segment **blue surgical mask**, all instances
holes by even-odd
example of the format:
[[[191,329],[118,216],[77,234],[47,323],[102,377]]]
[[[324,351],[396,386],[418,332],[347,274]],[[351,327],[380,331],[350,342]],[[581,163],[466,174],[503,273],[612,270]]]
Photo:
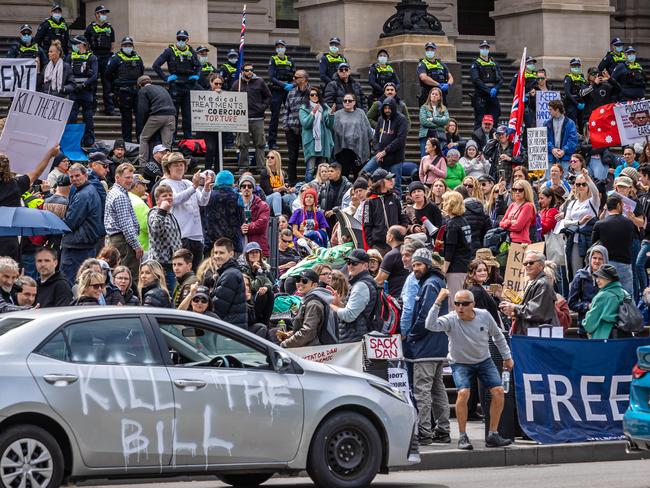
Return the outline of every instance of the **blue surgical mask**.
[[[99,17],[99,21],[102,23],[106,22],[108,17],[107,16],[107,15],[100,14]]]
[[[232,64],[236,64],[238,60],[238,58],[236,57],[229,57],[228,60],[228,62]]]
[[[122,52],[128,56],[130,56],[131,55],[133,51],[133,47],[122,47]]]
[[[59,13],[56,13],[52,14],[52,19],[57,22],[61,20],[62,16],[63,15]]]
[[[284,55],[286,51],[286,48],[282,47],[278,47],[277,49],[276,47],[276,53],[279,55]]]
[[[337,54],[339,51],[339,47],[335,45],[330,45],[329,48],[330,53],[335,54]]]
[[[435,58],[435,51],[429,50],[428,49],[425,53],[426,58],[430,60]]]
[[[22,35],[21,37],[21,41],[24,43],[30,43],[32,39],[32,36],[30,35]]]
[[[636,60],[636,54],[631,54],[627,56],[627,60],[630,62],[635,62]]]
[[[72,49],[75,53],[79,52],[79,46],[76,44],[72,44]]]
[[[526,67],[527,70],[531,72],[536,70],[536,65],[534,64],[527,64]]]
[[[571,72],[576,75],[581,73],[581,67],[571,67]]]
[[[186,41],[184,40],[178,40],[176,44],[177,44],[178,48],[183,49],[186,47]]]
[[[482,48],[484,49],[480,49],[480,51],[479,51],[481,56],[485,57],[489,56],[489,49]]]
[[[623,46],[615,46],[615,50],[617,53],[621,53],[623,50]]]
[[[384,65],[386,65],[388,60],[388,57],[386,56],[378,56],[377,61],[378,59],[379,64]]]
[[[199,62],[203,65],[207,63],[208,61],[208,57],[206,56],[199,56],[198,58]]]

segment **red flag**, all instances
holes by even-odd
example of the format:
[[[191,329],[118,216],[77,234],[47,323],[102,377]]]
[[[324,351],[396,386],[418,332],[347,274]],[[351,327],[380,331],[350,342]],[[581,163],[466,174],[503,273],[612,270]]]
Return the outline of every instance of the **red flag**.
[[[590,141],[593,148],[599,148],[617,146],[621,146],[621,140],[614,112],[614,102],[594,109],[591,114],[589,120],[589,125]]]
[[[525,70],[526,48],[524,48],[520,64],[516,86],[508,125],[509,139],[513,144],[513,156],[517,156],[520,154],[522,129],[524,114],[525,78],[524,74]]]

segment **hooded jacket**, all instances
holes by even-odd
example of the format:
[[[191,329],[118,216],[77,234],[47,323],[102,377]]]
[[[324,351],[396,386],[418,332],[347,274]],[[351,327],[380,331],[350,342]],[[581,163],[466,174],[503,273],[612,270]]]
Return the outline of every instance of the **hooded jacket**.
[[[362,230],[364,241],[365,250],[375,247],[386,248],[386,234],[389,227],[393,225],[398,225],[409,226],[409,219],[403,210],[400,199],[393,191],[382,194],[371,194],[366,201],[364,206],[363,213]]]
[[[303,298],[302,304],[296,316],[293,320],[294,328],[294,334],[283,342],[283,347],[299,347],[316,346],[321,345],[318,334],[321,328],[326,325],[327,313],[335,313],[326,309],[333,300],[333,296],[327,289],[316,287],[305,295]]]
[[[407,123],[406,119],[398,110],[397,103],[393,97],[389,97],[384,100],[381,106],[379,119],[376,126],[372,142],[375,152],[384,151],[387,153],[380,163],[380,167],[387,168],[404,161],[405,153],[405,147],[407,135]],[[392,113],[387,117],[384,112],[386,107],[390,107]]]
[[[376,305],[378,298],[379,290],[373,278],[366,269],[350,279],[350,291],[347,304],[345,309],[349,309],[357,305],[363,305],[363,309],[357,315],[347,322],[342,319],[344,309],[339,309],[337,313],[339,320],[339,343],[346,343],[357,342],[362,340],[363,336],[371,331],[371,317]]]
[[[269,88],[262,78],[255,75],[248,81],[243,75],[240,77],[241,83],[241,87],[238,91],[248,93],[248,118],[251,120],[264,118],[264,111],[270,106],[271,100],[271,94]],[[237,80],[233,83],[233,87],[237,87],[239,84],[239,80]]]
[[[56,272],[51,276],[42,284],[40,277],[37,281],[37,294],[35,303],[40,304],[40,308],[59,307],[68,306],[71,302],[73,297],[70,285],[64,275],[59,272]]]
[[[211,294],[211,299],[214,313],[222,320],[243,329],[248,329],[248,321],[245,292],[245,288],[243,276],[235,260],[231,258],[219,268],[219,275]]]
[[[583,268],[577,271],[570,284],[568,303],[570,310],[578,313],[579,317],[578,323],[580,324],[588,311],[593,299],[598,292],[598,288],[593,277],[593,271],[591,267],[591,257],[594,252],[598,252],[603,256],[604,264],[609,264],[608,250],[602,245],[594,245],[589,251],[586,258],[587,265]]]
[[[101,198],[93,185],[88,182],[79,188],[74,194],[70,196],[69,203],[64,220],[71,230],[71,232],[63,236],[62,243],[62,248],[88,248],[96,246],[98,240],[105,235]]]
[[[591,303],[591,307],[587,313],[583,322],[583,326],[591,339],[608,339],[618,319],[619,308],[627,293],[623,288],[620,281],[614,281],[609,283],[599,290]]]
[[[471,229],[472,238],[471,247],[473,254],[478,249],[483,247],[483,239],[486,233],[492,226],[491,220],[485,212],[483,205],[480,201],[474,198],[469,198],[464,201],[466,211],[464,216]]]
[[[381,115],[381,108],[387,97],[386,95],[382,95],[378,100],[374,102],[368,111],[367,117],[374,130]],[[411,128],[411,119],[408,108],[404,101],[399,98],[396,94],[394,98],[397,105],[397,110],[405,117],[407,124],[407,132],[409,132]]]

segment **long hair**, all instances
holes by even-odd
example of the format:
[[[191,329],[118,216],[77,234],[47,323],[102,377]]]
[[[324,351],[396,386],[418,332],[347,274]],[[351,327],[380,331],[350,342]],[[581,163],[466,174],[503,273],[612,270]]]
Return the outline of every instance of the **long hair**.
[[[428,200],[433,203],[436,203],[435,199],[435,195],[433,191],[433,186],[438,182],[442,183],[446,191],[442,193],[444,194],[445,192],[449,191],[449,187],[446,182],[443,178],[436,178],[432,183],[429,190],[428,195]]]
[[[534,197],[532,187],[528,181],[526,180],[519,180],[512,184],[520,184],[523,186],[524,192],[524,200],[533,204],[534,206]]]
[[[480,265],[484,265],[488,274],[488,280],[489,278],[489,267],[484,260],[478,258],[471,261],[468,266],[468,271],[464,281],[463,289],[469,289],[471,286],[480,284],[474,280],[473,276],[476,271]]]
[[[267,155],[274,155],[275,166],[273,169],[269,164],[268,156],[265,163],[265,164],[269,177],[274,176],[279,176],[282,185],[284,185],[284,180],[282,170],[282,161],[281,156],[279,152],[275,150],[270,150]]]
[[[155,277],[159,287],[169,294],[166,282],[164,269],[162,267],[160,263],[154,260],[149,260],[141,264],[140,269],[141,270],[146,267]],[[141,281],[139,281],[138,286],[138,294],[141,300],[143,299],[142,295],[142,291],[143,287]]]
[[[0,181],[5,183],[10,181],[12,177],[12,174],[10,166],[10,162],[8,157],[5,153],[0,153]]]
[[[133,279],[132,274],[129,268],[123,265],[119,265],[114,268],[112,273],[113,277],[117,276],[119,274],[123,273],[127,273],[129,277],[129,283],[128,288],[130,288],[131,287],[133,283]]]
[[[440,97],[436,107],[439,113],[443,113],[446,109],[443,103],[443,91],[438,87],[436,86],[431,88],[431,89],[427,95],[427,99],[425,105],[430,111],[434,111],[434,107],[431,102],[431,94],[435,91],[439,92]]]
[[[468,179],[472,186],[471,190],[466,187],[464,188],[469,191],[469,196],[478,200],[482,203],[486,200],[481,189],[480,184],[477,178],[473,176],[467,176],[462,180],[463,186]]]

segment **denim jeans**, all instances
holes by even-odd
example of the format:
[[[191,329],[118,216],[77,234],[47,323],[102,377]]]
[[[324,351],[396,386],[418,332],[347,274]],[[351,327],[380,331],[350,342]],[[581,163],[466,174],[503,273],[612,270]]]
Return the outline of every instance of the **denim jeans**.
[[[644,240],[641,243],[640,249],[636,258],[636,267],[639,279],[639,283],[641,288],[641,294],[643,291],[648,285],[648,276],[646,270],[646,263],[648,259],[647,253],[650,252],[650,241]]]
[[[35,254],[23,253],[21,257],[25,275],[29,276],[35,280],[39,278],[39,274],[36,270],[35,261]]]
[[[306,163],[305,177],[304,180],[306,183],[311,182],[314,178],[314,173],[316,168],[322,163],[327,162],[327,159],[321,156],[313,156],[315,157],[310,157]]]
[[[387,170],[395,175],[395,183],[394,187],[399,193],[401,196],[402,191],[401,187],[402,177],[402,162],[391,165]],[[363,166],[362,171],[371,174],[379,167],[379,162],[373,157]]]
[[[292,204],[296,198],[296,195],[291,193],[286,193],[284,196],[277,192],[275,192],[266,197],[266,201],[270,208],[273,210],[274,216],[280,216],[282,213],[283,201],[290,209]]]
[[[600,157],[596,157],[592,156],[589,162],[588,167],[590,173],[593,178],[600,180],[604,180],[607,178],[608,172],[609,167],[603,163]]]
[[[95,257],[95,250],[94,246],[89,248],[63,248],[61,254],[61,261],[60,270],[67,279],[71,286],[75,284],[77,271],[82,263],[85,259]]]
[[[632,267],[631,265],[613,261],[609,261],[609,263],[616,268],[623,289],[633,296],[634,290],[633,278]]]
[[[176,283],[176,277],[172,268],[171,270],[171,265],[165,265],[163,266],[165,273],[165,278],[168,290],[171,297],[173,298],[173,294]]]

